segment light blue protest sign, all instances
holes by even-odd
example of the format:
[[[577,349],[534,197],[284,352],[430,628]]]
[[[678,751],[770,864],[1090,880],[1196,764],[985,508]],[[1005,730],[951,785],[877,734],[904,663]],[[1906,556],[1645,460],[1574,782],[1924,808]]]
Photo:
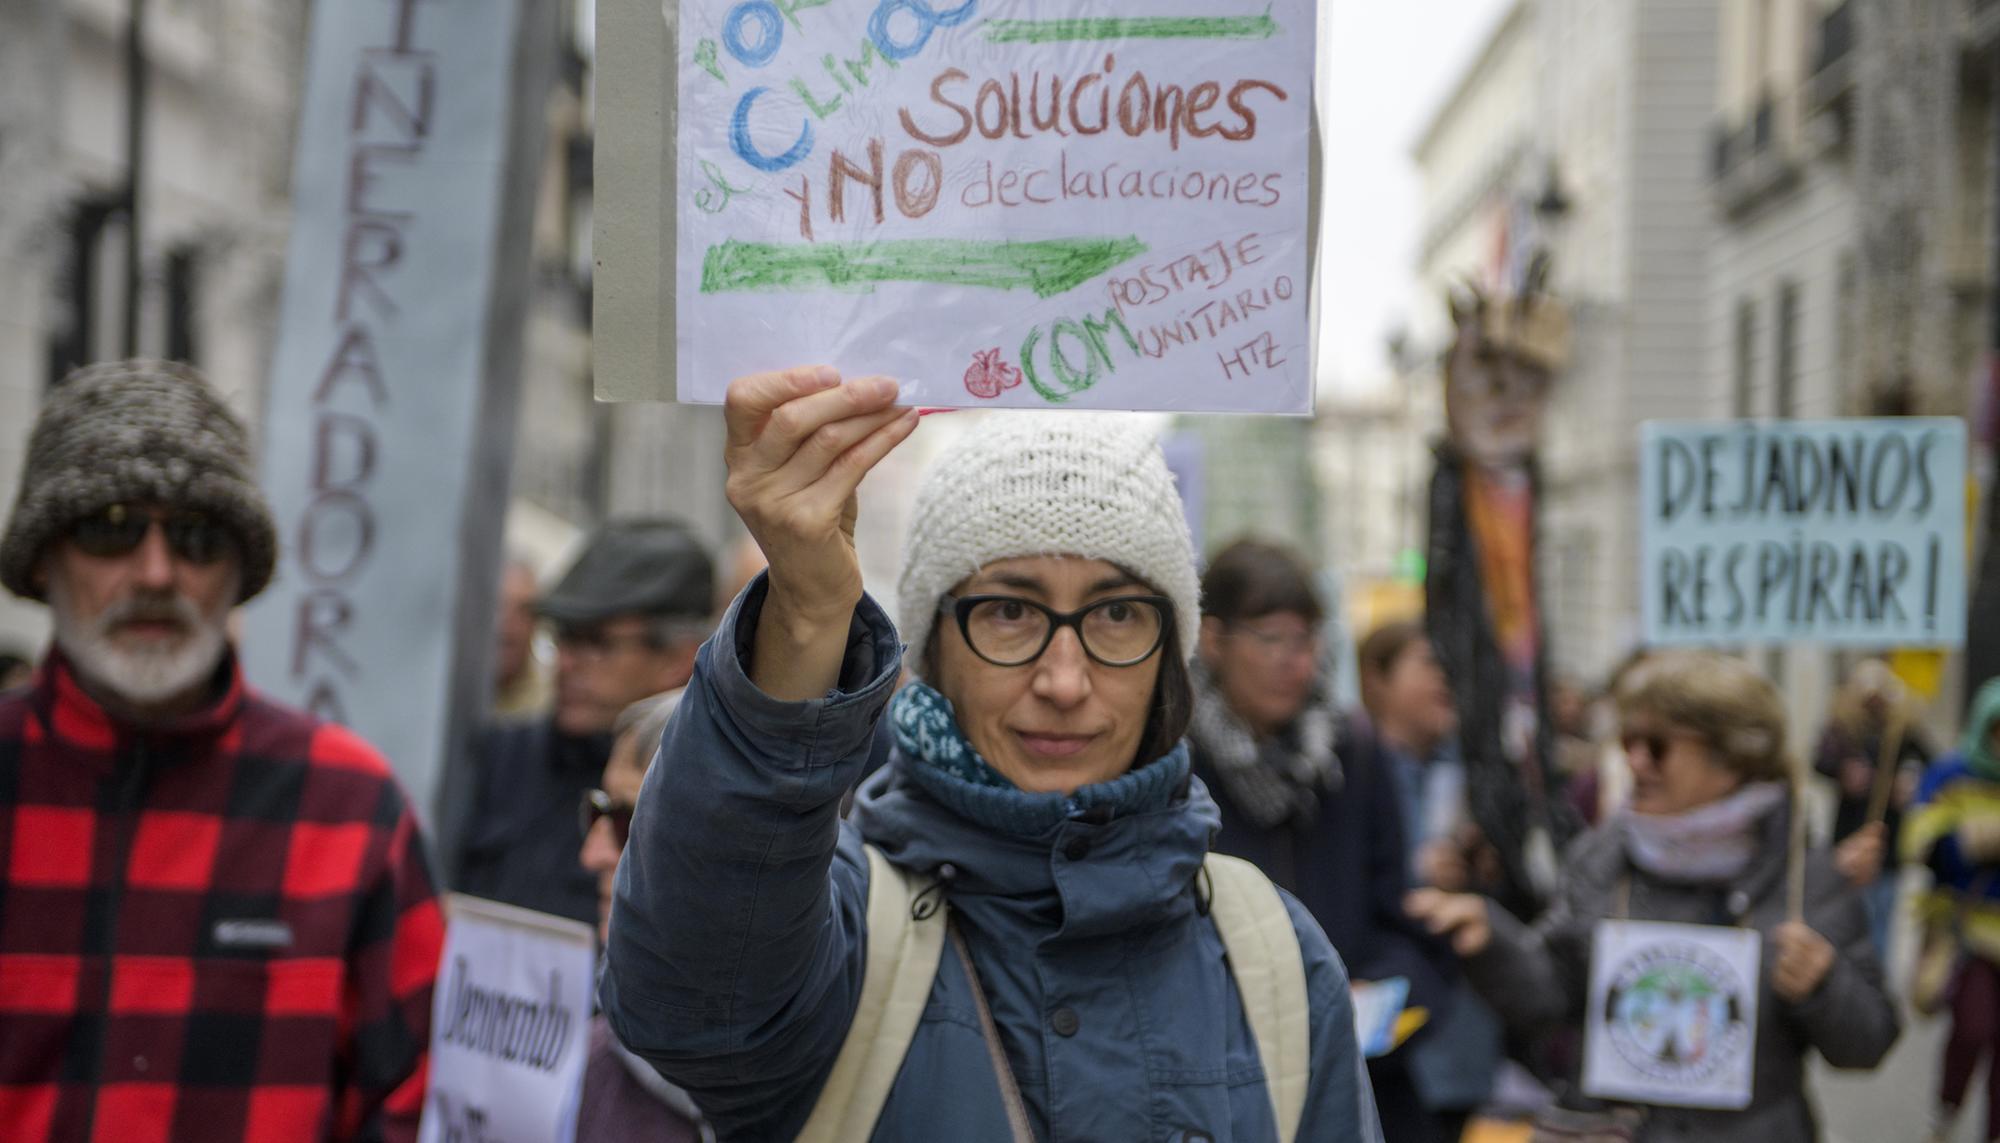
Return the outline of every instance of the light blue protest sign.
[[[1734,645],[1765,642],[1807,642],[1846,647],[1947,647],[1962,644],[1965,630],[1966,432],[1959,419],[1890,418],[1787,422],[1653,422],[1642,426],[1641,533],[1643,613],[1646,642],[1656,645]]]

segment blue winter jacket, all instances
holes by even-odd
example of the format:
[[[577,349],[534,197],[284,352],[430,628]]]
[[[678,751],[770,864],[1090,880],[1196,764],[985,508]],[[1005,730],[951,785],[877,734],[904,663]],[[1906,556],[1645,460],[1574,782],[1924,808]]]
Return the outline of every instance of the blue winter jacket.
[[[601,999],[622,1041],[695,1097],[724,1140],[791,1140],[806,1121],[837,1056],[858,1001],[867,942],[865,837],[899,865],[924,872],[955,866],[949,892],[1040,1141],[1264,1143],[1277,1137],[1258,1057],[1215,930],[1199,905],[1195,878],[1219,817],[1198,780],[1166,810],[1098,822],[1070,819],[1032,842],[1001,836],[945,809],[902,779],[900,757],[868,780],[849,823],[838,819],[838,803],[865,766],[876,725],[896,683],[902,647],[887,615],[869,598],[858,609],[839,686],[822,700],[781,704],[754,688],[743,670],[764,591],[762,579],[748,589],[706,647],[644,786],[617,886]],[[1007,1143],[1009,1130],[966,976],[948,952],[873,1140]],[[1380,1140],[1355,1041],[1345,972],[1322,933],[1297,902],[1286,899],[1304,949],[1311,1006],[1311,1087],[1299,1140],[1312,1143]]]

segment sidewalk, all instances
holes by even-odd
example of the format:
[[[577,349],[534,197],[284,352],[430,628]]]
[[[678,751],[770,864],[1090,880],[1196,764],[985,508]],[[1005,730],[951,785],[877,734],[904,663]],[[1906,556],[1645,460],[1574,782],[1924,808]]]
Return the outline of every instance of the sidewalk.
[[[1905,911],[1894,932],[1890,992],[1903,1007],[1903,1032],[1892,1054],[1875,1073],[1839,1073],[1816,1060],[1812,1082],[1827,1143],[1924,1143],[1947,1026],[1945,1017],[1922,1021],[1906,1008],[1907,970],[1916,955],[1917,934]],[[1976,1076],[1952,1143],[1983,1143],[1985,1085],[1983,1071]],[[1923,883],[1923,874],[1907,870],[1899,899],[1906,904]]]
[[[1919,1022],[1906,1011],[1903,1035],[1891,1055],[1877,1072],[1863,1074],[1839,1073],[1816,1062],[1812,1085],[1828,1143],[1924,1143],[1947,1024],[1943,1018]],[[1977,1075],[1951,1143],[1986,1143],[1981,1134],[1984,1123],[1984,1073]]]

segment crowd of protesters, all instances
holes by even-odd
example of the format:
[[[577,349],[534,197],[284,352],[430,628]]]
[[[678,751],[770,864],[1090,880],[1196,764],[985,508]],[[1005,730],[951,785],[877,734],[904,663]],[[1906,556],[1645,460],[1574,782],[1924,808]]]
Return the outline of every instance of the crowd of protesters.
[[[389,765],[352,733],[264,700],[239,672],[228,620],[270,580],[278,541],[241,425],[198,374],[180,365],[126,361],[73,374],[43,407],[0,548],[0,584],[50,608],[51,648],[0,664],[0,1139],[414,1140],[421,1113],[443,886],[594,925],[604,959],[576,1125],[578,1140],[1461,1140],[1474,1116],[1513,1118],[1526,1138],[1804,1141],[1820,1138],[1805,1065],[1875,1068],[1899,1037],[1898,992],[1951,1022],[1926,1130],[1945,1140],[1983,1064],[1990,1140],[2000,1136],[2000,684],[1978,694],[1962,746],[1935,760],[1909,690],[1883,662],[1862,661],[1842,687],[1810,763],[1835,795],[1828,847],[1806,847],[1798,742],[1771,683],[1739,658],[1683,651],[1635,655],[1594,695],[1570,688],[1550,710],[1570,807],[1592,826],[1567,848],[1546,898],[1524,906],[1506,854],[1472,821],[1453,690],[1420,615],[1383,622],[1356,647],[1362,709],[1342,707],[1322,581],[1301,552],[1245,538],[1198,559],[1169,470],[1149,432],[1117,417],[998,417],[933,466],[917,490],[893,615],[864,590],[853,544],[855,488],[918,424],[891,384],[811,368],[738,380],[726,408],[730,498],[750,537],[718,565],[694,531],[672,520],[612,520],[546,589],[518,556],[503,569],[492,721],[470,745],[472,824],[436,867]],[[1740,927],[1765,942],[1751,1098],[1738,1110],[1704,1110],[1592,1099],[1579,1081],[1594,931],[1610,918]],[[1385,1046],[1357,1041],[1355,990],[1395,981],[1406,1013]],[[1916,962],[1888,974],[1889,931],[1900,907],[1915,910],[1925,937]],[[1918,900],[1896,901],[1904,862],[1931,874]]]

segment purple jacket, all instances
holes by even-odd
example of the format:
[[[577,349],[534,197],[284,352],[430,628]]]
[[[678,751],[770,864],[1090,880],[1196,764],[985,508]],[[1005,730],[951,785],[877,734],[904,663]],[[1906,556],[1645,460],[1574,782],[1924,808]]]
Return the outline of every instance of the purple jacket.
[[[666,1082],[652,1067],[624,1050],[601,1014],[591,1020],[586,1067],[579,1106],[576,1140],[580,1143],[703,1143],[714,1138],[697,1125],[697,1111],[687,1095]]]

